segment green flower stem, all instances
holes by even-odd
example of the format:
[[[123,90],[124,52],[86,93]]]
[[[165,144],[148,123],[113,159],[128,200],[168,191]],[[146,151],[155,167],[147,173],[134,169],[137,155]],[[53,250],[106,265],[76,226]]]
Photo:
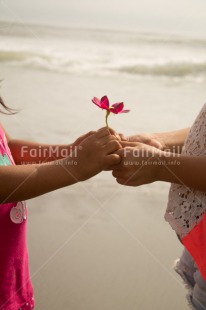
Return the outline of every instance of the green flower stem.
[[[109,114],[110,116],[110,112],[111,111],[107,110],[106,115],[106,125],[109,130],[108,120]]]

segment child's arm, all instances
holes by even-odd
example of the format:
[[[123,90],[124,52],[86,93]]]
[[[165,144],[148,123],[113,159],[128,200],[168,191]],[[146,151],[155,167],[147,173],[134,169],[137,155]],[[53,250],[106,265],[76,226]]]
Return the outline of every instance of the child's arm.
[[[114,136],[113,137],[105,127],[87,138],[80,143],[82,149],[78,151],[77,157],[75,153],[67,158],[45,164],[24,165],[18,166],[0,166],[0,203],[13,202],[32,198],[46,193],[90,178],[109,166],[120,162],[120,156],[112,153],[120,148],[120,145]]]
[[[178,153],[181,153],[185,140],[189,132],[190,128],[187,128],[179,130],[170,132],[153,133],[145,134],[139,134],[127,137],[127,141],[132,142],[138,142],[153,146],[158,148],[162,150],[167,150]]]
[[[76,147],[85,139],[94,133],[94,131],[91,131],[83,135],[77,139],[74,143],[65,145],[51,145],[27,141],[16,139],[12,139],[8,133],[4,130],[6,135],[7,141],[16,165],[29,164],[48,162],[67,157],[74,151],[77,151]]]
[[[192,188],[206,193],[206,157],[186,156],[165,152],[153,147],[140,143],[130,143],[126,142],[122,144],[126,147],[116,152],[122,157],[122,162],[113,168],[113,175],[117,180],[117,182],[123,185],[136,186],[151,183],[157,181],[161,181],[175,183],[185,185],[190,188]]]

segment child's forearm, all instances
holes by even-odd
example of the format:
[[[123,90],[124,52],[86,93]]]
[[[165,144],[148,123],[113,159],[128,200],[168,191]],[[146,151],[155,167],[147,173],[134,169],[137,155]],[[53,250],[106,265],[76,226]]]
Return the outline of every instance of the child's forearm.
[[[78,167],[73,167],[72,162],[73,158],[72,157],[68,159],[64,159],[57,161],[51,162],[47,164],[41,164],[14,166],[4,166],[0,167],[0,189],[1,187],[0,196],[0,204],[28,199],[38,196],[68,185],[71,185],[77,182],[78,174]]]
[[[152,134],[154,138],[155,138],[162,142],[163,146],[164,146],[163,149],[166,150],[170,150],[170,151],[178,153],[178,154],[181,153],[184,143],[188,135],[190,128],[184,128],[186,129],[176,130],[178,131],[166,132],[156,133]]]
[[[168,154],[165,156],[161,156],[159,159],[159,165],[162,160],[162,164],[156,168],[157,178],[158,181],[162,181],[186,185],[187,187],[195,189],[206,193],[206,157],[186,156],[175,156],[172,153],[169,157]]]
[[[86,180],[92,177],[111,166],[118,164],[121,159],[119,155],[113,153],[117,151],[121,146],[114,136],[110,134],[107,128],[103,128],[92,134],[89,133],[77,140],[77,143],[81,141],[78,153],[77,155],[74,151],[70,157],[47,163],[41,164],[10,166],[0,166],[0,204],[7,202],[13,202],[32,198],[77,182]],[[88,137],[84,139],[86,135]]]
[[[49,162],[64,158],[70,156],[70,155],[74,150],[74,146],[73,144],[63,145],[50,145],[37,143],[26,141],[14,139],[11,139],[8,144],[15,162],[18,165],[33,163],[31,164],[38,163]]]

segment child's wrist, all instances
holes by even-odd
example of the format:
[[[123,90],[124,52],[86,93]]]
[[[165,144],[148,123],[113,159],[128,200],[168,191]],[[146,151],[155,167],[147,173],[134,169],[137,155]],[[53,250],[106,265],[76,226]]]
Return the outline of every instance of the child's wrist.
[[[66,158],[62,160],[62,167],[65,171],[67,173],[68,181],[72,180],[72,182],[73,184],[79,182],[80,180],[79,170],[79,166],[78,162],[77,157],[76,157],[72,154],[71,156],[67,157]]]

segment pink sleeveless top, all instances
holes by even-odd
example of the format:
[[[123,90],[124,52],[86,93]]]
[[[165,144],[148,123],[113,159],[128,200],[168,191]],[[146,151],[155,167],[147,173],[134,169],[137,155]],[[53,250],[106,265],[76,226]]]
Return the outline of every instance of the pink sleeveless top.
[[[12,203],[6,203],[0,204],[0,283],[0,310],[17,310],[34,309],[33,287],[31,282],[29,270],[29,265],[27,243],[27,211],[25,202],[16,202]],[[8,146],[4,131],[0,125],[0,166],[15,165],[15,164]]]

